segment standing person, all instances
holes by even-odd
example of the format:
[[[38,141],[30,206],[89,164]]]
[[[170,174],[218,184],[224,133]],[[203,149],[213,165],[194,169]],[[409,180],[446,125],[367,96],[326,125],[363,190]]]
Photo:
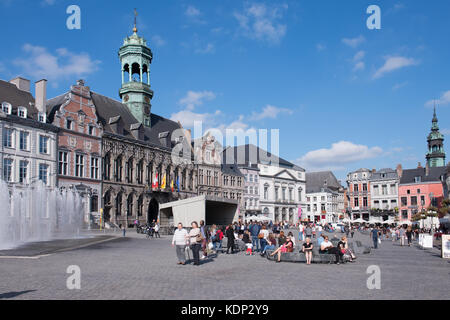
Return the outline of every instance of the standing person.
[[[299,241],[303,241],[304,239],[304,229],[305,229],[303,224],[301,222],[299,225]]]
[[[193,253],[194,265],[198,266],[199,264],[200,266],[200,253],[202,240],[203,240],[200,228],[198,227],[198,223],[195,221],[190,224],[192,228],[188,235],[190,246],[191,249]]]
[[[302,250],[302,251],[305,255],[306,259],[306,264],[309,265],[311,264],[312,256],[313,245],[310,238],[306,238],[305,243],[303,243]]]
[[[305,229],[305,235],[308,239],[308,237],[311,238],[312,238],[312,229],[310,224],[308,224]]]
[[[259,252],[261,249],[259,246],[259,241],[258,236],[260,232],[260,226],[253,221],[249,228],[250,232],[252,236],[253,251]]]
[[[229,254],[229,251],[231,247],[231,252],[233,255],[234,251],[234,239],[235,241],[233,225],[231,223],[226,230],[225,234],[227,238],[227,252],[225,253]]]
[[[155,224],[154,229],[155,234],[155,238],[161,238],[159,233],[160,225],[159,227],[159,222],[158,220]]]
[[[317,237],[320,237],[322,233],[323,229],[321,224],[319,224],[317,228]]]
[[[127,236],[126,235],[126,225],[124,225],[126,224],[122,225],[123,237]]]
[[[209,234],[209,238],[213,245],[213,250],[216,251],[217,251],[218,236],[217,233],[217,226],[214,224],[213,224],[210,230]]]
[[[188,240],[189,235],[186,229],[184,229],[182,223],[178,223],[177,229],[175,230],[174,235],[172,241],[172,246],[176,246],[176,252],[178,260],[178,264],[185,265],[186,262],[185,251]]]
[[[353,226],[350,227],[351,238],[355,237],[354,236],[355,230]]]
[[[411,246],[412,238],[413,231],[412,230],[411,226],[408,226],[407,230],[406,231],[406,235],[408,243],[408,246]]]
[[[348,225],[345,225],[344,230],[345,233],[347,237],[348,238],[350,231],[350,229]]]
[[[379,232],[377,228],[378,227],[374,227],[371,231],[370,234],[371,234],[374,245],[374,249],[378,249],[378,244]]]
[[[203,239],[201,245],[202,252],[201,259],[205,259],[207,256],[207,248],[208,236],[207,231],[205,225],[205,223],[202,219],[200,222],[200,229]]]
[[[399,231],[400,242],[401,246],[404,246],[405,242],[405,229],[402,227],[404,226],[402,226]]]

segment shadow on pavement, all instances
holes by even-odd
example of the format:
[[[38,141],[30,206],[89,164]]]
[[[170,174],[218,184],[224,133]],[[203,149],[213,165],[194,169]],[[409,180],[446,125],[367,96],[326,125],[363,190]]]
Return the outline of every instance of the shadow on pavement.
[[[21,295],[31,292],[35,292],[37,290],[25,290],[27,291],[15,292],[9,292],[0,294],[0,299],[7,299],[14,298]]]

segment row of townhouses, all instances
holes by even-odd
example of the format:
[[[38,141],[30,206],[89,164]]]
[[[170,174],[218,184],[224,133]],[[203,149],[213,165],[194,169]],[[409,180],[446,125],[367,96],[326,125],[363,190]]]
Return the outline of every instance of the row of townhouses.
[[[353,220],[362,219],[366,221],[372,220],[379,221],[397,220],[401,222],[410,221],[414,215],[430,208],[440,208],[444,199],[448,197],[448,191],[450,184],[450,164],[445,165],[444,136],[439,132],[438,121],[435,110],[433,115],[431,131],[427,138],[428,144],[428,151],[426,155],[426,164],[424,168],[420,162],[415,169],[404,169],[400,164],[394,169],[386,168],[378,171],[363,168],[347,174],[348,193],[348,205],[346,209],[346,217]]]

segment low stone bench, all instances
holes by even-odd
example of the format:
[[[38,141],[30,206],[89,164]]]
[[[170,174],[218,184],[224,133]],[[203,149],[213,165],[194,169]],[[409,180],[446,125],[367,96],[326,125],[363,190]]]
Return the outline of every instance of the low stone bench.
[[[292,252],[290,253],[281,253],[280,261],[284,262],[306,262],[306,255],[302,252]],[[334,254],[322,254],[317,250],[313,250],[312,258],[311,262],[318,263],[332,263],[336,261],[336,258]],[[271,256],[271,254],[276,250],[266,250],[266,256],[268,260],[274,261],[277,259],[277,255]]]

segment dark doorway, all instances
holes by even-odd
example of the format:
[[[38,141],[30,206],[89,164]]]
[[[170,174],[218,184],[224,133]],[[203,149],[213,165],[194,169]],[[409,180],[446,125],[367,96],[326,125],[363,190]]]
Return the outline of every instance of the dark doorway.
[[[153,197],[149,204],[148,210],[148,214],[147,221],[149,223],[153,222],[153,220],[157,221],[158,220],[159,210],[159,205],[158,201],[154,198]]]

